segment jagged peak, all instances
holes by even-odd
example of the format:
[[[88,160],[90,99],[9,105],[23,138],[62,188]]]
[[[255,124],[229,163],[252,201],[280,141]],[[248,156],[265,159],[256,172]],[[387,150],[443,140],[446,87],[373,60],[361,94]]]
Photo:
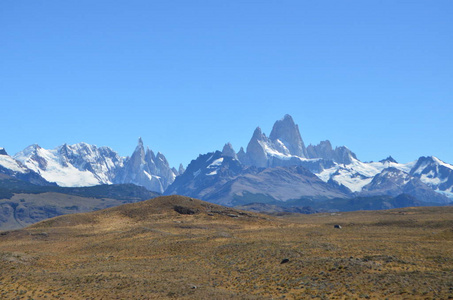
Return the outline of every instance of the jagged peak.
[[[0,147],[0,155],[8,155],[5,149],[6,148]]]
[[[274,142],[278,140],[283,143],[288,150],[289,150],[290,154],[295,155],[301,157],[307,157],[308,155],[303,142],[299,129],[298,125],[296,124],[291,116],[287,114],[284,118],[275,122],[270,135],[269,134],[269,139]]]
[[[319,146],[326,146],[332,148],[331,142],[328,140],[323,140],[325,141],[321,141],[319,144]]]
[[[27,156],[31,155],[35,153],[39,150],[42,149],[38,144],[33,144],[31,145],[30,145],[20,152],[15,155],[15,157],[20,155],[21,156]]]
[[[228,148],[233,149],[233,147],[231,143],[229,142],[225,144],[224,147],[224,148]]]
[[[165,156],[161,152],[157,152],[156,159],[156,160],[160,160],[161,161],[165,164],[168,165],[168,162]]]
[[[343,150],[352,151],[346,146],[337,146],[336,145],[335,150],[342,150],[345,149]]]
[[[253,134],[252,139],[256,139],[261,140],[263,138],[264,134],[262,132],[261,128],[258,126],[255,130]]]
[[[382,163],[388,162],[397,163],[397,162],[393,157],[389,155],[388,157],[380,161]]]
[[[147,162],[153,164],[154,162],[156,157],[153,151],[148,147],[147,148],[145,154],[145,160],[149,161]]]
[[[285,114],[283,118],[282,117],[281,121],[291,122],[294,123],[294,121],[291,115],[287,114]]]
[[[281,136],[288,132],[289,131],[296,131],[296,135],[301,139],[299,131],[298,125],[296,125],[292,117],[288,114],[287,114],[281,119],[276,121],[273,126],[270,136],[269,136],[271,140],[275,140],[281,138]]]
[[[236,158],[237,158],[236,153],[234,150],[232,145],[229,142],[225,144],[222,151],[222,155],[225,156]]]
[[[178,169],[179,175],[182,175],[185,171],[185,169],[182,163],[181,162]]]
[[[421,156],[417,161],[416,166],[426,162],[431,163],[432,163],[446,167],[453,170],[453,165],[449,164],[434,156]]]
[[[152,149],[150,149],[147,145],[146,150],[146,154],[148,154],[148,153],[153,155],[154,157],[155,155]]]
[[[134,152],[143,152],[143,154],[145,150],[144,149],[143,141],[141,137],[139,137],[138,142],[136,148]]]

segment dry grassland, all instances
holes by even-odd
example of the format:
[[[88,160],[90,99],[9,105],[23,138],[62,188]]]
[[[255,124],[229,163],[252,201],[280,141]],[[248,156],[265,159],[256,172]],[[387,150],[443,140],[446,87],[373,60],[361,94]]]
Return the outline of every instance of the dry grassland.
[[[69,215],[55,218],[18,231],[0,232],[0,299],[312,299],[453,299],[453,207],[425,208],[411,208],[385,211],[306,215],[294,215],[277,218],[242,212],[179,196],[168,196],[92,213]],[[341,225],[342,229],[334,229],[335,224]],[[290,260],[282,264],[283,259]]]

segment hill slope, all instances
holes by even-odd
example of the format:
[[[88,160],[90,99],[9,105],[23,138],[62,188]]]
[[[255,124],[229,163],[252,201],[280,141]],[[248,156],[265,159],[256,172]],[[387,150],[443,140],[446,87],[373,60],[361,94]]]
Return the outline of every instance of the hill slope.
[[[82,299],[272,299],[284,297],[288,299],[317,298],[370,298],[374,299],[393,298],[447,298],[451,293],[453,278],[453,207],[431,208],[412,208],[373,212],[357,212],[337,214],[293,215],[280,219],[244,212],[181,196],[167,196],[90,213],[66,215],[41,222],[25,229],[0,233],[1,297],[7,299],[16,297]],[[343,229],[334,229],[335,224],[341,225]]]
[[[39,186],[4,175],[0,176],[0,230],[5,230],[21,228],[46,219],[64,214],[86,212],[102,209],[127,203],[131,203],[156,197],[157,193],[151,192],[143,187],[136,186],[132,184],[114,185],[102,185],[91,187],[66,188],[55,186]]]

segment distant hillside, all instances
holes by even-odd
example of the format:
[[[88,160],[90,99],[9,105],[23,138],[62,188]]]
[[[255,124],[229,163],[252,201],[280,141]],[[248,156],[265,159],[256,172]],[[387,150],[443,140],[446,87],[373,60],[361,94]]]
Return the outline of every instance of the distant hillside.
[[[250,203],[238,205],[234,208],[250,211],[269,214],[290,213],[298,213],[307,214],[327,212],[343,212],[363,210],[381,210],[408,207],[431,206],[441,206],[441,204],[433,202],[426,202],[420,201],[413,196],[406,194],[402,194],[395,197],[389,196],[373,196],[367,197],[339,198],[323,200],[315,200],[308,198],[303,198],[295,200],[291,200],[286,202],[276,201],[270,201],[264,202],[265,198],[264,194],[260,199],[256,194],[245,197],[250,200],[257,199],[258,202],[251,201]]]
[[[102,209],[127,203],[131,203],[150,199],[159,195],[144,188],[131,184],[107,185],[102,185],[90,187],[84,187],[66,188],[55,186],[39,186],[4,175],[0,176],[0,230],[20,228],[40,221],[46,219],[61,215],[72,213],[85,212]]]

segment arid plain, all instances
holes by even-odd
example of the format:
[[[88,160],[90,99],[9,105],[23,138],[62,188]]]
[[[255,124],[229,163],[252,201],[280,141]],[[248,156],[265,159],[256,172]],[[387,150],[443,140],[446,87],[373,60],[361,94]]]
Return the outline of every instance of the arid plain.
[[[269,216],[240,211],[181,196],[168,196],[90,213],[63,216],[44,221],[22,230],[0,232],[0,299],[308,299],[453,299],[453,207],[430,207],[328,214]]]

